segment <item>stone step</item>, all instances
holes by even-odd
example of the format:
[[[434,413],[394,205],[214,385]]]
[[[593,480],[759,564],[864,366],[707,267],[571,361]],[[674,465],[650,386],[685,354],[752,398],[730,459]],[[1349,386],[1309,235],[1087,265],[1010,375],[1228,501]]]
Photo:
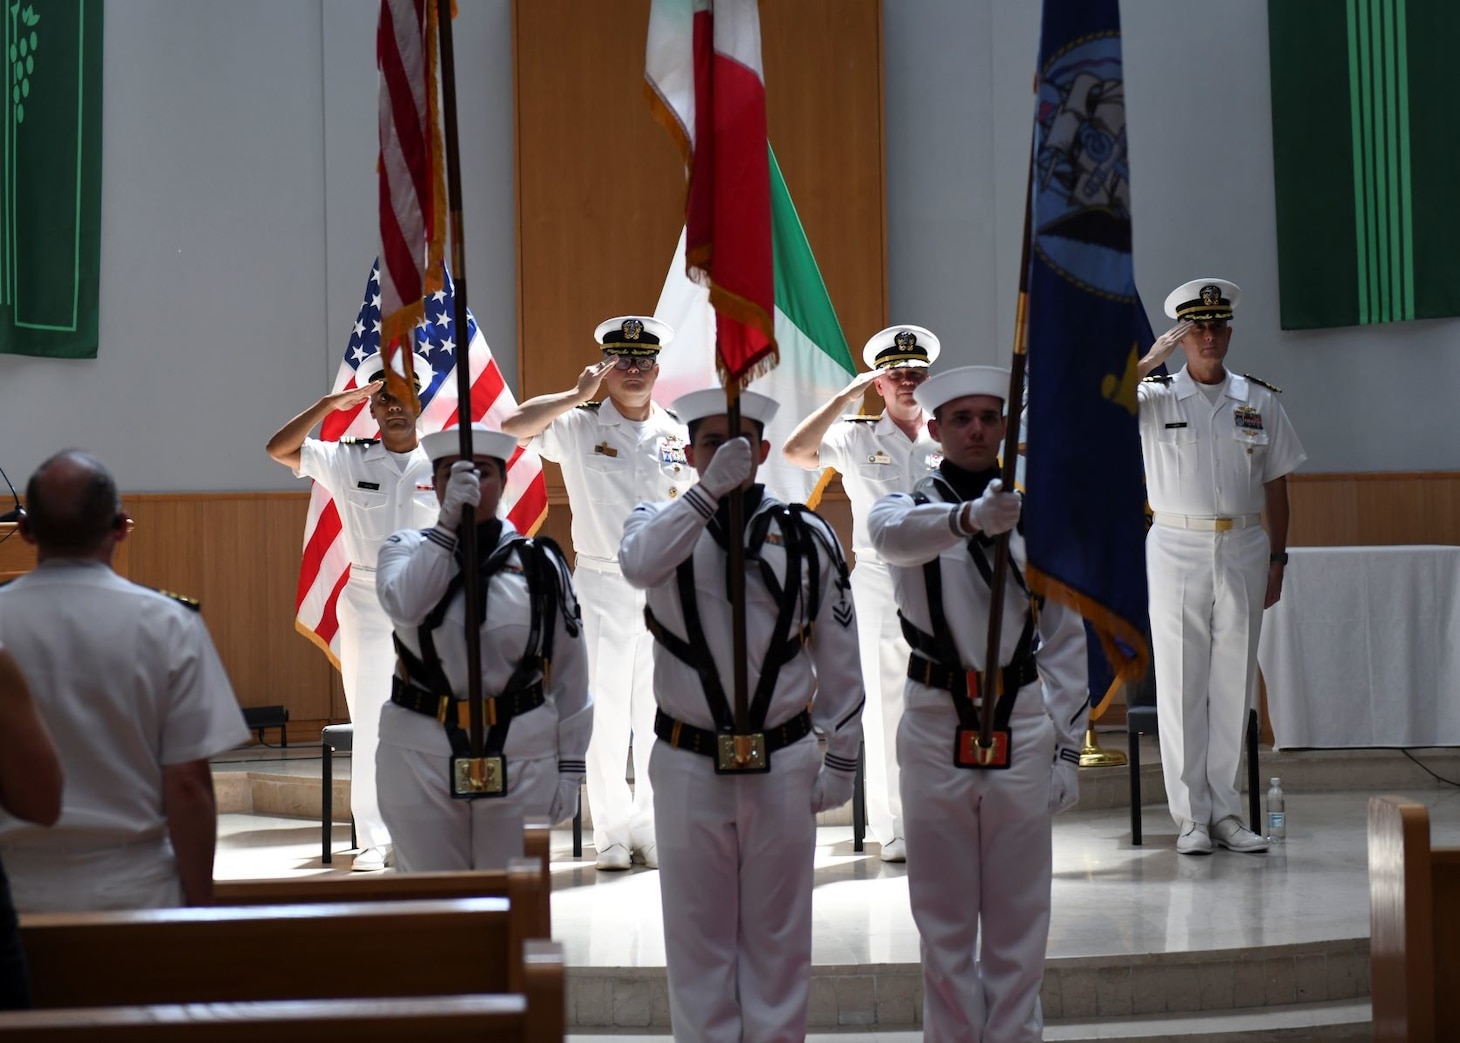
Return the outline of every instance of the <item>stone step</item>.
[[[1271,1041],[1341,1041],[1345,1043],[1368,1043],[1372,1038],[1372,1012],[1368,999],[1296,1004],[1281,1008],[1265,1008],[1228,1012],[1209,1012],[1081,1021],[1052,1020],[1046,1022],[1043,1039],[1052,1043],[1098,1040],[1102,1043],[1149,1043],[1154,1040],[1179,1040],[1183,1043],[1267,1043]]]
[[[1104,1021],[1181,1017],[1196,1025],[1204,1019],[1250,1012],[1258,1016],[1320,1004],[1367,1006],[1369,991],[1369,940],[1365,938],[1242,949],[1050,959],[1040,997],[1047,1020],[1072,1027]],[[922,994],[921,969],[917,964],[813,965],[808,1016],[810,1028],[897,1030],[918,1026],[921,1016]],[[568,972],[568,1025],[584,1029],[667,1029],[670,1023],[665,968],[569,967]]]

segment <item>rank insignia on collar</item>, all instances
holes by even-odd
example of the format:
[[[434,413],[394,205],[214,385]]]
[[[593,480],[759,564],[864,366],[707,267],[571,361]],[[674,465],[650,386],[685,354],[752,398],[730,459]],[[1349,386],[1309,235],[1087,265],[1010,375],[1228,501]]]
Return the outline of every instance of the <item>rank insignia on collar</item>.
[[[618,457],[618,450],[612,446],[606,441],[594,446],[594,454],[612,457]]]

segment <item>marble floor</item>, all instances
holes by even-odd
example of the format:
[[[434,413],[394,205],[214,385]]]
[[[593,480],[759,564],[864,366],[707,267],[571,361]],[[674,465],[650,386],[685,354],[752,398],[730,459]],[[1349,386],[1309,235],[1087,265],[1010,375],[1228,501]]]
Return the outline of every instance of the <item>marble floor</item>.
[[[1287,944],[1368,938],[1366,809],[1373,792],[1397,793],[1430,807],[1433,844],[1460,846],[1460,790],[1448,786],[1410,789],[1379,784],[1370,789],[1288,793],[1288,842],[1263,855],[1219,851],[1206,858],[1176,855],[1175,829],[1161,804],[1144,808],[1144,846],[1130,845],[1128,809],[1117,806],[1068,813],[1056,819],[1050,959],[1256,949]],[[905,866],[881,863],[871,842],[863,855],[853,852],[850,826],[823,826],[818,830],[813,955],[815,965],[917,964],[918,938],[909,913]],[[553,833],[553,933],[564,945],[570,968],[658,969],[665,963],[657,872],[638,867],[624,873],[601,873],[593,868],[591,845],[581,859],[573,859],[570,831]],[[227,878],[349,871],[349,825],[334,827],[336,857],[331,867],[321,863],[317,820],[244,814],[221,815],[217,876]],[[839,1032],[811,1039],[903,1041],[919,1038],[916,1033],[866,1031],[859,1035]],[[285,770],[317,776],[318,764],[291,753]],[[664,1035],[634,1036],[601,1031],[617,1040],[664,1040]],[[570,1039],[597,1039],[598,1030],[580,1029]],[[1233,1012],[1234,1030],[1257,1013]],[[1086,1038],[1050,1030],[1048,1039]]]

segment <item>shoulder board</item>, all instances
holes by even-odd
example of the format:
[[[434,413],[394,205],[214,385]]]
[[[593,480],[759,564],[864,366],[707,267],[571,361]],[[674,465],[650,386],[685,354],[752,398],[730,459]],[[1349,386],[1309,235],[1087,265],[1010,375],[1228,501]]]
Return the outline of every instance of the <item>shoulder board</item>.
[[[199,612],[201,607],[199,600],[175,592],[158,588],[154,588],[156,592],[172,600],[181,604],[195,612]]]
[[[339,439],[341,445],[357,445],[367,447],[377,444],[380,440],[374,438],[351,437]]]
[[[880,415],[874,415],[862,414],[860,415],[853,415],[841,417],[844,421],[855,423],[875,423],[880,419]]]
[[[602,405],[602,401],[592,401],[588,402],[580,403],[576,408],[582,409],[594,412],[598,411]]]
[[[661,407],[667,415],[675,421],[680,423],[680,418],[676,412],[666,407]]]
[[[1282,394],[1282,389],[1262,379],[1249,374],[1244,373],[1243,376],[1251,382],[1262,386],[1275,393]]]
[[[1169,384],[1173,379],[1170,374],[1154,374],[1143,378],[1142,383],[1146,382],[1164,384]]]

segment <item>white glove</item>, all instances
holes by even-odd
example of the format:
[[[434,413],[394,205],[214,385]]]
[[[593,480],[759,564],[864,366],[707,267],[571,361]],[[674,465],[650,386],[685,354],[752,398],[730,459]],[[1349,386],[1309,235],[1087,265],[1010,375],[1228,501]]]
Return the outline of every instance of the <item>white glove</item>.
[[[574,817],[577,811],[583,776],[575,774],[560,776],[555,794],[548,813],[549,818],[553,825]]]
[[[1077,765],[1061,760],[1055,762],[1052,767],[1050,796],[1048,806],[1051,814],[1059,814],[1073,806],[1077,802],[1079,788],[1077,772]]]
[[[700,485],[713,497],[718,499],[739,486],[750,477],[752,459],[750,442],[742,436],[723,442],[716,450],[711,461],[700,476]]]
[[[973,520],[981,531],[991,536],[1007,532],[1017,524],[1022,508],[1022,497],[1016,492],[1004,492],[1001,480],[996,478],[990,481],[983,494],[973,501],[971,511]]]
[[[480,478],[472,461],[459,460],[451,465],[451,473],[446,486],[436,524],[453,533],[460,523],[464,506],[469,503],[474,507],[480,503]]]
[[[823,764],[815,780],[812,793],[812,812],[817,813],[842,806],[852,798],[855,775],[829,768]]]

